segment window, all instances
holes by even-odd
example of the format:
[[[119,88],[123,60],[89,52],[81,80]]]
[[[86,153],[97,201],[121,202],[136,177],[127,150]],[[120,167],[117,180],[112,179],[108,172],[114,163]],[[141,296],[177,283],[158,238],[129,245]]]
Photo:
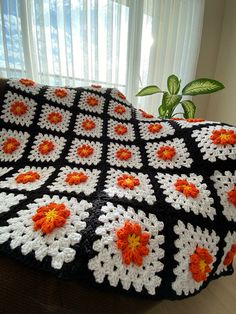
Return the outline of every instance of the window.
[[[103,85],[116,87],[126,94],[129,100],[137,102],[134,96],[140,87],[149,84],[157,84],[162,87],[168,75],[174,73],[181,76],[183,82],[194,77],[200,41],[204,4],[204,0],[61,0],[2,0],[0,8],[0,66],[1,76],[8,77],[28,77],[45,84],[56,85],[69,85],[73,86],[88,85],[95,83]]]

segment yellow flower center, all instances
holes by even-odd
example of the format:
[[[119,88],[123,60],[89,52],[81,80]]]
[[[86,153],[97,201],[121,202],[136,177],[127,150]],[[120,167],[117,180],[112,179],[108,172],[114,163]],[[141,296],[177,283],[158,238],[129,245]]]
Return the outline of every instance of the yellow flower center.
[[[57,216],[57,211],[54,209],[50,210],[45,214],[46,221],[48,222],[55,219]]]
[[[135,234],[129,234],[128,237],[128,246],[131,250],[135,250],[140,244],[140,236],[136,236]]]
[[[200,272],[204,273],[205,271],[205,269],[207,265],[204,260],[201,259],[199,263],[199,266]]]
[[[230,139],[230,135],[228,134],[226,134],[222,133],[221,135],[220,133],[220,137],[219,135],[220,139],[225,140],[226,140],[226,141]]]

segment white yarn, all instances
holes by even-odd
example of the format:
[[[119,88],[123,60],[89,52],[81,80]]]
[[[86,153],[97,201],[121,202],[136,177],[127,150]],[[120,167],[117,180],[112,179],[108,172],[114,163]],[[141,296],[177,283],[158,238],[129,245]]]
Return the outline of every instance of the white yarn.
[[[106,276],[111,286],[116,287],[120,281],[123,288],[127,290],[132,285],[137,292],[141,292],[145,287],[149,294],[154,295],[162,280],[157,274],[162,271],[164,264],[160,261],[164,256],[164,250],[160,247],[164,242],[164,236],[160,234],[164,226],[163,222],[160,222],[155,215],[151,214],[146,215],[143,211],[134,209],[129,206],[127,210],[122,206],[113,204],[109,202],[100,209],[102,213],[98,220],[103,224],[94,231],[102,238],[94,242],[93,248],[98,254],[88,262],[88,268],[93,271],[96,282],[102,283]],[[148,232],[150,237],[148,245],[149,251],[148,255],[143,258],[143,263],[140,267],[132,263],[129,265],[125,265],[122,261],[122,254],[116,245],[116,231],[124,225],[125,221],[137,223],[141,226],[143,232]]]
[[[218,267],[216,273],[218,275],[224,271],[227,271],[228,267],[229,266],[224,265],[224,261],[229,251],[231,250],[232,246],[232,245],[236,245],[236,232],[232,232],[231,234],[230,230],[227,234],[227,235],[224,240],[226,245],[224,247],[224,251],[223,258],[222,256],[221,262]]]
[[[75,89],[71,89],[59,87],[48,87],[44,95],[47,100],[50,100],[59,104],[61,104],[67,107],[69,107],[73,106],[74,98],[75,100],[76,91]],[[56,89],[61,89],[65,90],[67,94],[66,96],[62,98],[55,95],[54,93]]]
[[[76,192],[77,194],[84,193],[85,195],[89,195],[96,191],[96,188],[99,176],[101,172],[100,170],[95,169],[91,170],[82,168],[72,168],[68,166],[61,168],[58,176],[53,183],[49,186],[48,187],[50,191],[68,192],[68,193],[72,192]],[[65,180],[68,174],[72,172],[81,172],[81,171],[86,174],[88,178],[86,182],[83,182],[79,184],[69,185]]]
[[[17,194],[1,192],[0,195],[0,213],[2,213],[10,211],[11,207],[15,205],[19,204],[20,201],[27,198],[25,195],[21,194]]]
[[[96,165],[101,161],[102,149],[102,145],[100,142],[96,142],[82,139],[83,140],[74,139],[71,145],[71,147],[68,154],[66,158],[69,162],[75,162],[76,164],[89,165]],[[81,158],[77,153],[77,149],[83,144],[91,146],[93,149],[93,154],[92,154],[86,158]]]
[[[107,160],[107,161],[110,165],[115,166],[127,168],[127,167],[132,168],[140,169],[143,165],[141,158],[140,148],[134,145],[125,145],[111,142],[108,147]],[[130,158],[126,160],[121,160],[116,157],[116,152],[120,149],[128,149],[132,154]]]
[[[18,133],[15,129],[14,131],[10,130],[2,129],[0,132],[0,160],[5,161],[15,161],[19,160],[22,156],[24,151],[24,149],[28,141],[29,137],[29,133],[20,131]],[[10,154],[5,154],[2,148],[3,143],[9,138],[11,138],[11,137],[16,139],[20,144],[15,151],[14,151]]]
[[[137,174],[133,172],[127,172],[119,170],[116,170],[112,168],[107,173],[107,178],[104,186],[104,190],[110,197],[117,196],[121,198],[125,197],[130,200],[134,199],[139,202],[146,201],[148,204],[153,205],[156,200],[156,198],[154,194],[154,191],[150,182],[150,180],[147,174],[139,173]],[[140,184],[140,185],[135,186],[133,190],[127,189],[125,189],[117,185],[117,178],[123,174],[127,174],[133,176],[139,180]]]
[[[180,139],[176,138],[171,141],[162,142],[156,143],[147,143],[146,146],[146,150],[148,158],[149,165],[155,168],[156,169],[163,168],[161,169],[171,168],[169,169],[185,167],[190,168],[193,161],[193,159],[191,158],[183,139]],[[164,160],[160,158],[157,155],[157,151],[163,146],[169,146],[174,148],[176,153],[171,160]]]
[[[65,138],[51,135],[52,134],[45,134],[39,133],[35,138],[29,157],[28,157],[30,161],[36,160],[37,161],[54,161],[60,158],[60,156],[66,142]],[[47,154],[41,154],[38,149],[40,143],[46,140],[48,141],[52,141],[54,145],[54,149]]]
[[[174,257],[178,264],[176,268],[173,271],[176,276],[176,278],[172,285],[173,290],[175,291],[177,295],[188,295],[200,289],[204,282],[198,282],[193,279],[192,274],[189,269],[190,256],[194,253],[197,247],[201,247],[207,249],[213,258],[213,262],[209,265],[212,269],[216,259],[216,255],[218,251],[218,243],[220,238],[216,235],[215,231],[210,232],[206,229],[202,230],[198,225],[195,229],[194,226],[189,223],[186,225],[181,221],[179,220],[177,225],[174,228],[174,232],[178,235],[178,239],[174,242],[176,247],[179,251]]]
[[[7,177],[4,181],[0,181],[0,188],[5,188],[23,190],[30,191],[35,190],[41,187],[48,179],[51,175],[55,169],[54,167],[42,167],[28,166],[24,166],[26,167],[20,169],[10,177]],[[17,183],[15,179],[20,173],[24,173],[30,171],[37,172],[40,176],[41,177],[33,182],[25,183]]]
[[[220,199],[221,204],[224,208],[222,212],[229,221],[233,221],[236,222],[236,217],[235,212],[236,214],[236,208],[233,204],[228,201],[228,196],[227,192],[231,191],[236,185],[236,170],[233,174],[229,171],[225,171],[225,173],[222,173],[216,170],[211,178],[212,181],[214,181],[214,186]]]
[[[122,120],[130,120],[131,118],[131,108],[128,107],[112,100],[109,102],[108,109],[108,115],[115,118]],[[123,113],[117,113],[115,110],[116,106],[122,106],[125,110],[125,112]]]
[[[8,91],[5,96],[3,107],[2,114],[0,118],[2,118],[4,122],[9,122],[14,123],[18,125],[19,124],[22,126],[27,125],[25,126],[30,126],[33,122],[34,115],[37,103],[34,100],[27,97],[24,97],[15,93]],[[11,107],[12,104],[17,101],[22,102],[23,102],[26,107],[27,107],[27,111],[24,114],[20,115],[15,115],[10,111]]]
[[[119,122],[115,120],[111,119],[108,120],[108,125],[107,136],[111,139],[121,140],[126,141],[134,141],[135,139],[134,126],[130,123]],[[119,134],[115,133],[115,128],[117,125],[121,125],[126,127],[127,128],[127,132],[124,134]]]
[[[95,138],[100,138],[102,135],[103,122],[101,118],[86,114],[81,114],[77,115],[74,131],[77,135],[79,135],[91,137]],[[95,127],[93,129],[89,130],[85,130],[82,126],[83,121],[88,119],[91,120],[95,123]]]
[[[17,89],[21,89],[20,90],[31,94],[36,95],[38,94],[42,86],[41,84],[36,83],[35,82],[33,86],[27,86],[21,83],[19,79],[12,79],[7,81],[8,85]]]
[[[207,185],[205,184],[201,175],[197,175],[193,173],[191,173],[187,176],[183,174],[181,175],[175,175],[177,174],[172,175],[160,173],[157,173],[156,178],[159,182],[160,186],[163,190],[163,194],[166,195],[165,201],[171,204],[172,207],[178,210],[182,209],[187,212],[192,212],[197,215],[201,214],[204,217],[209,217],[212,221],[216,213],[215,207],[212,207],[214,201],[209,190],[207,189]],[[199,191],[199,193],[196,198],[187,197],[181,192],[177,191],[174,185],[177,179],[186,179],[189,183],[193,183]]]
[[[222,129],[222,126],[218,125],[220,126],[213,126],[205,127],[200,130],[194,130],[192,134],[192,137],[196,138],[197,143],[198,141],[198,146],[203,155],[203,159],[205,160],[209,160],[210,162],[214,162],[218,159],[225,160],[228,158],[232,159],[236,159],[236,145],[224,145],[214,144],[210,138],[212,134],[212,131]],[[234,127],[224,126],[224,129],[228,130],[232,130],[236,133],[236,128]]]
[[[57,107],[51,106],[49,104],[45,104],[42,106],[42,110],[39,119],[38,124],[40,128],[44,128],[48,130],[56,130],[54,131],[65,133],[68,129],[72,113],[67,110],[61,109]],[[50,122],[48,119],[48,115],[53,112],[59,113],[62,117],[62,121],[55,124]]]
[[[79,102],[77,106],[78,106],[78,108],[91,112],[95,112],[100,114],[102,113],[104,108],[105,98],[94,93],[86,92],[82,92],[81,95]],[[86,103],[87,98],[88,98],[91,97],[95,98],[98,102],[98,104],[94,106],[91,106]]]
[[[76,253],[75,249],[73,247],[81,241],[81,231],[85,229],[86,225],[85,219],[89,216],[88,209],[92,207],[92,204],[84,200],[78,202],[76,198],[69,199],[65,197],[60,197],[56,195],[52,196],[45,195],[41,198],[37,198],[34,202],[27,205],[27,207],[17,212],[17,216],[8,220],[8,225],[6,226],[0,227],[0,242],[1,244],[9,240],[10,242],[11,249],[20,248],[23,255],[26,255],[31,252],[34,252],[36,260],[41,261],[47,256],[51,256],[51,266],[56,269],[61,269],[64,263],[68,263],[74,260]],[[63,203],[70,212],[70,216],[67,217],[65,225],[59,228],[55,228],[50,234],[44,234],[39,230],[35,231],[33,225],[32,217],[36,214],[37,209],[52,202],[59,203]]]
[[[156,139],[157,139],[168,136],[169,135],[173,135],[175,132],[174,128],[167,122],[156,122],[162,126],[162,127],[159,132],[153,133],[148,130],[148,126],[154,123],[149,123],[139,122],[139,126],[140,134],[141,138],[145,140]]]

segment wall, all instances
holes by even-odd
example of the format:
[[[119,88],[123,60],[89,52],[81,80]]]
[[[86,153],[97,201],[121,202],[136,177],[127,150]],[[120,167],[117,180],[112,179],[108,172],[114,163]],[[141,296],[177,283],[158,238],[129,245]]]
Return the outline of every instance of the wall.
[[[206,117],[210,120],[218,120],[232,124],[236,125],[236,57],[236,18],[235,14],[236,10],[236,0],[225,0],[225,6],[222,33],[221,36],[219,52],[216,66],[215,77],[219,80],[224,84],[226,88],[222,92],[211,95],[209,103]]]
[[[205,0],[205,9],[203,25],[201,45],[198,62],[197,70],[196,74],[196,78],[205,78],[203,77],[213,78],[215,77],[215,73],[217,62],[218,52],[220,47],[220,43],[222,30],[222,25],[224,14],[225,0]],[[208,104],[210,99],[210,95],[201,95],[203,96],[198,96],[193,99],[197,106],[197,111],[196,116],[199,117],[206,118]]]

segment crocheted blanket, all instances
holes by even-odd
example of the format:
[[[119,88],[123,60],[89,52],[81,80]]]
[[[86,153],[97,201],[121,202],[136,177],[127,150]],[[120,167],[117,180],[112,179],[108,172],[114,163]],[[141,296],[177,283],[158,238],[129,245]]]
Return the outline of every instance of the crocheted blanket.
[[[61,278],[85,280],[91,285],[156,298],[178,299],[197,293],[213,279],[233,272],[232,264],[236,251],[236,128],[225,124],[197,119],[160,120],[141,110],[136,110],[117,89],[105,89],[97,85],[86,88],[66,88],[42,86],[28,79],[12,80],[7,81],[1,96],[0,109],[0,252],[16,258],[31,267],[51,272]]]

